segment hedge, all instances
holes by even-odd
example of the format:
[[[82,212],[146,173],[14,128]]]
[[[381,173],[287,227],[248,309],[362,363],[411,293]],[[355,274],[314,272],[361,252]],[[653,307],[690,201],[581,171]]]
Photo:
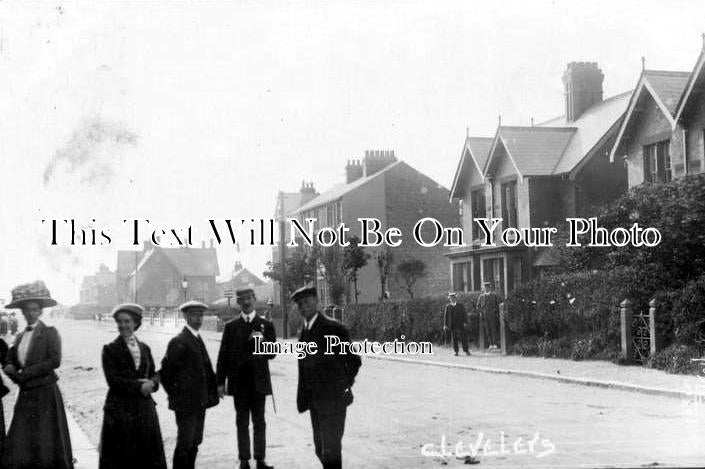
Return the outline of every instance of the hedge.
[[[443,333],[443,312],[448,301],[446,296],[436,296],[432,297],[416,298],[404,301],[387,301],[378,303],[362,304],[350,304],[345,306],[344,319],[345,324],[349,327],[352,337],[358,339],[366,338],[370,340],[384,341],[396,339],[402,340],[401,335],[407,341],[427,341],[435,343],[443,343],[446,338]],[[477,293],[458,293],[458,302],[464,304],[468,315],[468,325],[469,339],[472,340],[478,336],[478,316],[476,309]]]

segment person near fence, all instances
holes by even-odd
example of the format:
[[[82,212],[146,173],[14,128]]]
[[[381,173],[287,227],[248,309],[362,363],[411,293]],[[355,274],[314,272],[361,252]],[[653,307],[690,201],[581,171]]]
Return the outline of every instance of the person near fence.
[[[253,449],[257,469],[273,469],[265,461],[266,437],[265,406],[266,396],[273,395],[268,360],[274,358],[273,354],[255,354],[255,337],[260,337],[261,343],[276,342],[276,335],[273,323],[256,314],[254,307],[256,299],[254,290],[250,288],[243,288],[236,291],[237,302],[241,309],[241,315],[225,324],[216,367],[216,377],[218,393],[222,398],[225,394],[232,395],[235,406],[238,448],[241,469],[250,469],[249,461],[251,456],[250,445],[249,423],[251,416],[253,429]]]
[[[7,364],[3,370],[8,377],[19,386],[19,392],[15,405],[11,424],[6,438],[1,467],[17,469],[73,469],[73,457],[67,419],[61,394],[57,384],[58,377],[55,371],[61,364],[61,340],[57,329],[39,320],[44,308],[56,306],[56,302],[42,280],[15,287],[11,292],[12,300],[5,308],[20,308],[28,326],[17,337],[8,354]]]
[[[499,334],[499,307],[501,300],[499,296],[495,293],[493,283],[484,281],[482,291],[477,300],[477,308],[480,314],[480,319],[488,344],[488,349],[492,351],[498,350]]]
[[[315,452],[324,469],[342,469],[342,439],[344,431],[347,407],[353,402],[352,387],[362,362],[358,355],[350,353],[341,353],[341,349],[333,350],[332,354],[322,353],[327,350],[327,337],[337,336],[341,342],[350,342],[349,332],[343,324],[318,311],[317,288],[311,286],[302,288],[291,294],[291,300],[295,302],[304,321],[299,342],[316,342],[318,353],[305,355],[298,363],[297,409],[301,413],[309,410],[312,426]]]
[[[173,469],[194,469],[199,446],[203,439],[203,434],[206,410],[218,404],[219,400],[216,383],[216,377],[204,342],[199,332],[203,322],[203,315],[209,306],[197,301],[189,301],[178,307],[187,322],[180,334],[170,340],[159,373],[162,384],[168,395],[169,401],[169,408],[175,412],[177,428],[177,439],[173,459]]]
[[[467,314],[463,304],[457,302],[457,296],[455,292],[449,292],[448,297],[449,302],[446,306],[444,312],[444,333],[450,331],[455,356],[459,354],[459,341],[461,342],[462,348],[466,355],[470,355],[468,343],[467,330]]]
[[[159,382],[150,348],[135,336],[135,331],[141,326],[144,310],[139,304],[125,303],[116,306],[112,312],[119,334],[117,338],[103,347],[102,356],[103,370],[109,387],[104,407],[103,425],[101,435],[99,465],[100,469],[167,469],[166,460],[158,417],[152,394],[158,390]]]

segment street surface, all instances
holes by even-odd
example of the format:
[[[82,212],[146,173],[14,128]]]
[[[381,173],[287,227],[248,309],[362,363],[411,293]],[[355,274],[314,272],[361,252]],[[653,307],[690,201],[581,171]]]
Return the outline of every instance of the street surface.
[[[519,377],[363,358],[363,364],[354,389],[355,402],[349,409],[343,446],[344,466],[348,468],[367,468],[466,467],[453,453],[457,448],[466,453],[479,446],[480,467],[643,467],[694,466],[705,465],[705,403]],[[101,346],[118,335],[113,323],[76,322],[54,321],[62,336],[64,357],[59,384],[70,412],[96,446],[99,442],[103,403],[107,389],[100,364]],[[278,468],[320,468],[314,454],[309,417],[296,411],[295,402],[297,375],[296,360],[291,356],[279,356],[270,363],[277,411],[275,416],[271,400],[267,404],[268,462]],[[211,469],[236,467],[235,415],[232,400],[229,396],[207,414],[204,442],[201,446],[197,465]],[[165,392],[155,393],[168,460],[172,456],[176,433],[173,413],[168,410]],[[167,332],[138,330],[138,338],[150,346],[156,362],[160,363],[170,336]],[[211,339],[206,341],[211,358],[215,365],[219,342]],[[4,399],[8,423],[15,390]],[[444,441],[446,456],[440,456]]]

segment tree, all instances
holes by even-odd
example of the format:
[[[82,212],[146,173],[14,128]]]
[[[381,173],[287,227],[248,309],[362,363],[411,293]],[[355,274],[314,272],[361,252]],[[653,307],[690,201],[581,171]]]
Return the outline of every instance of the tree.
[[[352,236],[349,241],[350,244],[344,248],[343,255],[343,266],[347,280],[353,282],[355,304],[357,303],[359,294],[357,280],[358,282],[358,271],[367,264],[370,255],[363,248],[359,246],[360,239],[356,236]]]
[[[291,294],[299,288],[314,281],[316,277],[317,256],[315,252],[299,246],[295,249],[290,251],[290,255],[286,258],[286,278],[284,283],[287,293]],[[264,271],[263,275],[281,284],[282,282],[282,275],[280,263],[269,261],[267,265],[268,270]]]
[[[335,305],[340,305],[345,292],[345,280],[344,257],[343,253],[339,246],[334,246],[327,247],[318,247],[316,251],[321,268],[319,270],[322,274],[325,280],[329,290],[330,301]]]
[[[400,262],[397,267],[397,272],[400,282],[410,296],[410,299],[414,297],[413,292],[413,288],[416,282],[427,275],[426,264],[422,261],[418,259],[411,259]]]
[[[385,248],[376,252],[375,257],[379,271],[380,277],[381,290],[380,301],[383,301],[387,296],[386,291],[387,281],[392,272],[393,260],[393,255],[389,247],[385,247]]]

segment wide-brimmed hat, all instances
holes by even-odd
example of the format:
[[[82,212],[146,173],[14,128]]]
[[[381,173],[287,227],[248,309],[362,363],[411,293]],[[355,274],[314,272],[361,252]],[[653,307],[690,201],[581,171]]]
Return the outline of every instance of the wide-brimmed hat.
[[[204,311],[208,309],[207,305],[201,302],[193,300],[190,300],[180,305],[178,309],[183,313],[186,312]]]
[[[298,299],[310,296],[317,296],[317,288],[314,286],[305,286],[300,288],[293,293],[290,297],[291,301],[297,301]]]
[[[116,318],[117,314],[123,312],[130,314],[133,318],[136,324],[135,330],[141,325],[142,317],[144,312],[144,308],[138,304],[132,303],[123,303],[115,306],[111,312],[112,317]]]
[[[19,285],[11,290],[12,301],[3,307],[8,308],[21,308],[23,304],[29,301],[35,301],[39,303],[42,308],[56,306],[57,302],[52,298],[48,289],[43,281],[39,280],[34,282]]]

